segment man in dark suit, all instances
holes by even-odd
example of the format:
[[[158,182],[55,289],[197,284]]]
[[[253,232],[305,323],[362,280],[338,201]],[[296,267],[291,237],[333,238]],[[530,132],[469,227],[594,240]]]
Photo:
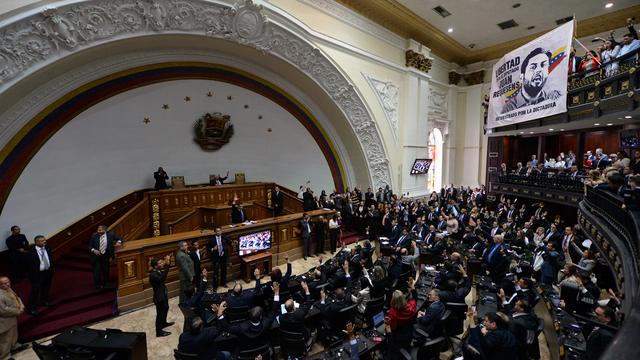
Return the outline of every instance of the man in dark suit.
[[[317,205],[315,199],[314,201],[313,190],[312,192],[310,188],[307,188],[305,192],[303,194],[303,209],[306,213],[306,211],[311,211],[317,208]]]
[[[430,339],[434,339],[442,335],[441,319],[445,312],[446,311],[444,303],[440,299],[440,291],[437,289],[432,289],[428,295],[428,300],[430,304],[425,312],[419,311],[417,322],[419,328],[423,330],[428,334]]]
[[[310,333],[308,329],[305,325],[305,318],[312,304],[312,301],[308,284],[303,280],[301,284],[304,294],[304,302],[296,309],[293,299],[288,299],[285,303],[285,313],[281,314],[279,319],[280,329],[291,332],[303,333],[306,341],[310,339]]]
[[[236,201],[232,204],[231,220],[232,224],[244,223],[242,222],[248,221],[248,218],[243,208],[242,204]]]
[[[219,173],[218,175],[214,175],[214,177],[210,182],[211,185],[223,185],[225,180],[227,179],[229,175],[229,171],[228,170],[225,177],[222,177]]]
[[[47,242],[45,236],[39,235],[34,238],[35,247],[29,251],[27,256],[29,269],[28,274],[31,284],[31,291],[27,308],[27,312],[34,316],[38,316],[37,308],[39,304],[49,307],[49,293],[52,281],[53,273],[53,259],[50,248],[46,247]]]
[[[436,233],[436,229],[434,225],[431,225],[430,224],[428,233],[425,235],[423,243],[428,246],[428,245],[432,245],[435,241]]]
[[[153,174],[155,182],[154,188],[157,190],[167,189],[168,187],[166,182],[169,178],[167,174],[163,169],[162,167],[159,167],[157,171]]]
[[[590,360],[594,360],[599,359],[602,354],[610,343],[613,341],[615,334],[610,328],[602,326],[604,327],[595,327],[587,338],[586,350],[585,355],[586,355],[585,359]],[[617,326],[615,311],[607,306],[598,306],[595,310],[596,316],[599,322],[609,326]]]
[[[503,243],[503,238],[502,234],[494,235],[494,242],[491,248],[488,250],[487,257],[482,260],[487,264],[492,280],[497,283],[503,278],[506,273],[508,269],[509,264],[505,255],[506,251],[505,247]]]
[[[276,186],[273,192],[272,197],[274,216],[275,217],[282,215],[283,211],[283,203],[284,199],[283,194],[280,190],[278,186]]]
[[[193,262],[194,266],[194,285],[198,286],[201,281],[201,252],[198,240],[197,239],[192,241],[191,247],[191,251],[188,253]]]
[[[104,288],[109,278],[109,260],[115,257],[115,247],[121,246],[123,241],[119,236],[114,233],[107,232],[107,228],[106,225],[99,225],[96,233],[93,234],[90,239],[89,246],[91,252],[90,259],[93,269],[93,280],[95,288],[98,289]]]
[[[365,194],[365,200],[364,204],[365,208],[369,208],[371,205],[375,205],[375,196],[371,188],[368,188],[367,192]]]
[[[179,249],[176,253],[175,257],[179,275],[180,292],[179,293],[179,304],[183,304],[192,297],[195,291],[195,285],[194,281],[195,275],[193,262],[189,254],[188,247],[188,243],[185,241],[179,241]]]
[[[11,228],[11,235],[6,239],[6,243],[9,253],[10,269],[11,277],[15,282],[23,278],[26,271],[25,263],[25,259],[28,249],[29,243],[25,235],[20,233],[21,230],[19,226],[13,225]]]
[[[399,251],[401,247],[402,248],[408,248],[411,243],[411,237],[407,228],[403,228],[402,231],[401,235],[400,235],[396,244],[397,251]]]
[[[214,275],[213,284],[215,288],[218,284],[218,279],[221,286],[226,287],[227,255],[226,246],[231,243],[228,237],[222,235],[222,231],[220,227],[216,227],[214,236],[208,242],[207,248],[212,259]]]
[[[274,295],[272,309],[265,317],[261,307],[256,306],[249,311],[249,319],[238,324],[229,324],[226,321],[224,325],[226,331],[239,337],[238,348],[240,351],[259,347],[270,343],[269,335],[269,331],[279,311],[280,305],[279,297],[280,283],[273,282],[272,287]]]
[[[166,321],[169,308],[167,290],[165,284],[166,278],[169,271],[170,254],[163,259],[152,258],[150,262],[152,269],[149,273],[149,282],[153,289],[153,299],[156,309],[156,317],[155,321],[156,337],[163,337],[171,334],[170,332],[164,331],[164,328],[173,325],[173,322],[169,323]]]
[[[204,321],[199,317],[192,319],[189,330],[179,336],[178,351],[188,354],[195,354],[198,360],[225,360],[231,358],[231,353],[224,351],[217,351],[215,344],[215,340],[223,331],[223,326],[224,320],[222,320],[223,314],[227,304],[223,301],[220,305],[212,305],[216,317],[213,326],[204,327]]]
[[[254,271],[254,275],[256,282],[255,286],[254,291],[244,291],[242,286],[238,281],[234,286],[232,291],[226,298],[228,308],[252,307],[253,303],[261,286],[260,281],[260,271],[257,267]]]
[[[515,304],[513,310],[512,319],[509,324],[509,328],[516,338],[518,359],[522,360],[535,359],[540,359],[539,344],[537,337],[535,337],[532,344],[527,343],[528,332],[536,332],[538,327],[538,319],[535,314],[531,310],[529,303],[523,299],[519,299]]]
[[[303,255],[305,262],[309,254],[309,245],[311,238],[312,231],[311,227],[310,216],[304,212],[301,222],[300,220],[300,235],[303,241]]]
[[[425,241],[424,240],[428,231],[427,227],[424,223],[421,217],[420,216],[417,220],[416,224],[414,224],[412,228],[412,232],[416,238],[415,240],[419,242]]]

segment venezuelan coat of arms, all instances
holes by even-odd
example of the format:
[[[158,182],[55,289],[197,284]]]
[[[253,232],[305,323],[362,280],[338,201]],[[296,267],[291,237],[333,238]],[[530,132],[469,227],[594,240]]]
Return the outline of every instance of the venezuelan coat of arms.
[[[204,151],[213,151],[217,150],[228,143],[234,132],[233,126],[229,115],[224,115],[219,112],[205,114],[197,120],[194,126],[194,131],[195,135],[194,140]]]

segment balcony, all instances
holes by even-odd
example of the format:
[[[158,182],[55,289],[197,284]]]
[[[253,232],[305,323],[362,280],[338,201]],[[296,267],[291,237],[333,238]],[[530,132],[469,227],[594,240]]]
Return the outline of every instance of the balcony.
[[[640,274],[639,250],[640,242],[638,236],[640,232],[640,212],[630,212],[622,207],[623,203],[622,198],[608,192],[586,186],[584,200],[579,203],[578,212],[578,219],[585,233],[593,242],[604,256],[615,276],[616,285],[625,295],[622,308],[625,315],[625,319],[614,341],[602,358],[608,360],[618,359],[622,354],[625,359],[640,359],[640,348],[636,343],[637,334],[640,330],[640,297],[639,288]]]
[[[489,182],[489,192],[511,196],[523,197],[542,201],[577,207],[584,194],[584,185],[580,179],[572,179],[568,177],[557,176],[551,173],[527,176],[513,175],[500,175],[497,182]]]

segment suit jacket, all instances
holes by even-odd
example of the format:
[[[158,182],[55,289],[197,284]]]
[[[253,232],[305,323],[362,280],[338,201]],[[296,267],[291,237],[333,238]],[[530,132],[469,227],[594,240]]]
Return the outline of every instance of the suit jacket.
[[[193,280],[195,275],[193,261],[189,255],[185,252],[179,249],[176,255],[176,261],[179,271],[180,286],[188,285],[192,285]]]
[[[531,346],[527,346],[527,333],[529,330],[536,331],[538,326],[538,318],[533,314],[526,314],[522,313],[514,315],[509,325],[511,331],[515,337],[517,344],[518,359],[523,360],[527,360],[529,359],[528,355],[534,355],[537,349],[537,355],[539,356],[539,345],[536,338]]]
[[[27,254],[28,268],[28,272],[30,279],[36,279],[40,274],[40,265],[41,259],[37,251],[37,247],[33,247]],[[49,269],[52,273],[54,268],[53,265],[53,259],[51,250],[49,247],[45,247],[48,256],[50,267],[49,265]]]
[[[204,328],[197,334],[193,334],[189,331],[186,331],[181,334],[179,338],[178,350],[185,353],[198,355],[197,360],[208,360],[215,359],[220,360],[225,358],[216,350],[214,341],[223,331],[221,325],[220,326],[221,320],[217,320],[214,326]]]
[[[283,209],[283,195],[282,191],[277,192],[273,191],[272,197],[273,205],[275,209],[279,209],[281,212]]]
[[[274,301],[271,311],[263,317],[262,321],[256,325],[252,324],[249,320],[244,321],[238,324],[234,324],[232,325],[227,322],[224,323],[225,330],[239,337],[238,346],[240,351],[259,347],[268,344],[270,340],[268,331],[271,327],[276,315],[277,315],[280,305],[279,301]]]
[[[301,220],[300,223],[301,238],[305,238],[309,239],[311,237],[312,231],[312,225],[310,221]]]
[[[258,278],[255,285],[254,291],[243,291],[239,296],[234,294],[235,293],[230,293],[226,298],[228,308],[250,307],[252,306],[259,290],[261,285]]]
[[[228,255],[227,250],[227,246],[232,242],[229,238],[221,234],[221,242],[223,249],[223,254],[221,257],[219,254],[219,249],[213,250],[217,245],[217,235],[213,235],[209,240],[207,246],[207,250],[212,258],[212,261],[216,262],[221,260],[226,261]]]
[[[114,245],[117,241],[123,241],[118,235],[112,232],[106,232],[107,240],[107,246],[105,254],[110,257],[113,258],[115,254]],[[90,250],[100,250],[100,236],[98,233],[94,233],[91,237],[89,242],[89,246]],[[93,263],[97,260],[98,256],[91,251],[91,262]]]
[[[29,243],[25,235],[23,234],[19,234],[17,235],[13,235],[9,236],[6,240],[6,245],[9,251],[12,252],[18,252],[18,249],[22,249],[27,250],[29,245]]]
[[[12,328],[17,326],[17,319],[20,314],[20,308],[24,306],[20,298],[11,290],[8,291],[0,289],[0,333],[3,333]]]
[[[429,334],[431,339],[434,339],[442,335],[442,326],[440,320],[446,311],[444,303],[442,301],[438,301],[430,304],[427,309],[424,316],[420,317],[418,320],[418,324]]]
[[[199,283],[199,280],[201,272],[201,260],[197,255],[195,250],[192,251],[188,253],[194,265],[194,276],[196,280],[196,284]],[[200,256],[202,256],[202,250],[200,250]]]
[[[467,277],[463,277],[463,284],[454,290],[440,290],[440,298],[441,302],[446,303],[454,302],[455,303],[464,303],[467,295],[469,294],[471,287],[470,279]]]
[[[605,328],[601,328],[597,327],[599,328],[595,328],[587,338],[586,350],[585,359],[590,360],[595,360],[599,359],[602,354],[607,347],[612,341],[615,335],[611,330]]]
[[[169,266],[167,266],[162,270],[152,270],[149,274],[149,281],[153,289],[153,300],[154,304],[162,303],[168,301],[167,289],[165,283],[167,275],[169,271]]]
[[[280,329],[287,331],[294,332],[303,333],[307,339],[310,334],[305,324],[305,318],[312,304],[310,297],[305,294],[304,303],[300,305],[300,307],[292,312],[287,312],[280,315],[279,319]]]
[[[233,203],[232,207],[231,222],[234,224],[241,223],[248,220],[248,217],[245,210],[244,209],[240,209],[238,205]]]

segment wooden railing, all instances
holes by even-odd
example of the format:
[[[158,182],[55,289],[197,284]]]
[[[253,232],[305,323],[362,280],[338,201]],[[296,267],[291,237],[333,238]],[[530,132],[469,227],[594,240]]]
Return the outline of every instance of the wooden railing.
[[[624,202],[622,198],[608,191],[587,186],[584,199],[579,205],[578,214],[578,219],[583,230],[598,248],[602,258],[607,262],[613,273],[616,285],[624,294],[622,310],[625,316],[622,326],[601,359],[612,360],[623,358],[635,359],[640,357],[640,349],[635,342],[637,333],[640,329],[640,262],[639,257],[640,211],[630,211],[622,206]]]
[[[70,225],[48,239],[48,244],[52,247],[54,259],[58,259],[69,251],[73,247],[82,243],[88,243],[88,240],[92,233],[96,231],[97,226],[101,224],[109,224],[115,222],[144,199],[144,192],[147,190],[139,190],[128,194],[96,210]]]
[[[170,234],[191,231],[196,230],[200,228],[202,224],[202,216],[200,210],[200,208],[196,208],[184,215],[180,218],[175,221],[167,223]]]
[[[115,222],[109,226],[108,230],[114,232],[120,236],[126,241],[140,238],[149,237],[152,235],[150,231],[151,227],[150,217],[150,213],[148,197],[145,196],[145,198],[121,217]]]
[[[152,257],[161,258],[167,255],[171,257],[171,268],[167,280],[167,284],[170,296],[176,296],[178,289],[178,272],[175,266],[175,254],[178,248],[177,244],[181,241],[191,242],[197,239],[200,243],[202,263],[204,267],[212,268],[208,255],[204,249],[205,244],[213,234],[213,230],[197,230],[126,242],[123,247],[117,250],[116,259],[118,270],[118,308],[123,311],[141,307],[152,302],[152,291],[148,279],[149,263]],[[239,279],[241,260],[238,255],[238,236],[264,230],[270,230],[272,234],[272,264],[278,265],[283,262],[285,255],[293,260],[302,257],[302,241],[299,235],[299,225],[302,213],[274,217],[270,217],[251,224],[231,226],[222,226],[223,233],[231,239],[232,245],[227,249],[229,256],[228,262],[229,266],[228,280]],[[319,216],[330,217],[335,211],[329,210],[317,210],[308,212],[314,221]],[[266,208],[258,204],[256,208]]]
[[[296,195],[292,195],[286,192],[283,192],[283,213],[294,213],[303,212],[303,204],[302,200],[298,199]]]

